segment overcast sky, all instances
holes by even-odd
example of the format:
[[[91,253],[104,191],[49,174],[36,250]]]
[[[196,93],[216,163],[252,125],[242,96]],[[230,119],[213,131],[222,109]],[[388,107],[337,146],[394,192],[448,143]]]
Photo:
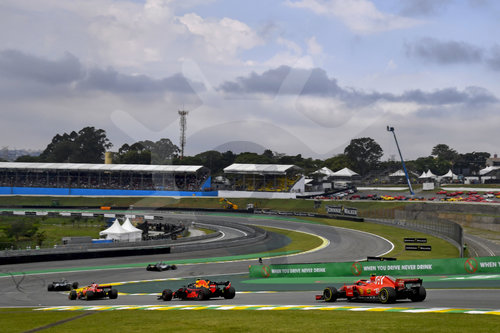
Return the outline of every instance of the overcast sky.
[[[500,2],[495,0],[211,0],[1,0],[0,8],[0,148],[44,149],[54,135],[91,126],[104,129],[116,150],[124,143],[169,138],[179,146],[179,109],[188,110],[186,155],[193,155],[233,141],[248,141],[280,153],[325,159],[341,152],[352,138],[371,137],[380,144],[385,153],[384,159],[397,154],[395,143],[386,126],[394,126],[406,160],[429,155],[436,144],[444,143],[462,153],[477,151],[500,153],[500,36]]]

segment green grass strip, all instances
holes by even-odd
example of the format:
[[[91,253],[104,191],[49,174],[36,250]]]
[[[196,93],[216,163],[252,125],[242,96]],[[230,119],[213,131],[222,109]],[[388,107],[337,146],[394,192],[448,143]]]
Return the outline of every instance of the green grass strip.
[[[294,254],[300,252],[299,250],[292,250],[290,251],[284,251],[269,253],[271,252],[266,252],[251,254],[232,256],[206,258],[190,259],[176,260],[168,261],[169,264],[197,264],[224,261],[232,261],[257,259],[260,257],[270,257]],[[121,269],[141,267],[145,267],[152,262],[147,262],[145,263],[115,265],[92,266],[84,267],[75,267],[41,270],[36,270],[21,272],[13,272],[9,274],[0,273],[0,276],[22,275],[29,274],[51,273],[55,273],[73,271],[88,271],[93,270],[116,269]]]
[[[267,332],[337,332],[364,333],[368,331],[373,333],[428,332],[496,332],[498,328],[498,317],[492,312],[480,312],[487,315],[477,315],[465,314],[469,310],[441,313],[407,313],[405,308],[382,311],[359,311],[360,307],[346,307],[332,308],[317,306],[304,307],[296,306],[286,310],[278,310],[271,306],[260,306],[240,307],[242,311],[228,310],[223,306],[219,309],[204,304],[202,311],[196,311],[197,307],[172,308],[173,312],[159,306],[154,306],[158,311],[148,311],[145,307],[141,310],[95,311],[91,317],[76,319],[51,328],[50,333],[67,332],[78,333],[83,332],[87,333],[118,332],[150,333],[171,331],[182,332]],[[39,324],[31,324],[32,320],[43,320],[45,325],[49,321],[58,322],[63,315],[74,316],[82,311],[59,311],[33,311],[29,313],[24,312],[22,317],[11,317],[10,314],[0,315],[3,332],[25,332],[27,328],[43,326]]]

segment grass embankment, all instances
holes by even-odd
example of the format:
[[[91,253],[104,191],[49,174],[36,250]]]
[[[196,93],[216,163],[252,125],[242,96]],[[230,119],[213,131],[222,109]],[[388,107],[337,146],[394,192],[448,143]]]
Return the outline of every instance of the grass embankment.
[[[455,258],[459,256],[459,252],[457,248],[443,239],[419,232],[388,226],[373,223],[361,222],[363,223],[340,220],[328,219],[304,218],[312,222],[334,226],[363,231],[378,235],[388,240],[394,244],[394,249],[389,253],[384,256],[389,257],[394,257],[399,260],[428,259]],[[405,251],[404,237],[427,238],[427,243],[424,245],[432,245],[432,251]]]
[[[267,332],[326,332],[330,331],[343,332],[399,332],[495,332],[498,328],[499,319],[491,315],[385,313],[318,311],[219,311],[213,310],[197,311],[195,316],[192,311],[133,311],[127,310],[104,312],[39,312],[26,309],[19,310],[3,309],[0,313],[0,319],[2,323],[2,332],[14,333],[37,329],[51,323],[55,325],[43,331],[55,333],[60,332],[84,333],[117,332],[134,332],[138,333],[165,332]],[[71,318],[75,319],[65,322],[60,322]]]
[[[55,198],[47,196],[2,196],[0,199],[0,205],[9,207],[30,206],[51,206],[55,208],[74,207],[100,207],[104,206],[111,207],[128,207],[132,206],[136,207],[155,208],[205,208],[220,209],[224,207],[219,201],[219,198],[207,197],[191,197],[187,198],[159,197],[60,197]],[[278,199],[236,198],[231,200],[234,204],[238,205],[239,209],[245,209],[247,204],[253,204],[256,208],[289,211],[307,212],[325,214],[326,210],[325,205],[331,205],[343,204],[358,208],[360,216],[364,216],[377,209],[390,210],[403,208],[409,202],[382,202],[378,201],[368,202],[362,202],[322,201],[320,208],[315,208],[314,200],[294,199]],[[54,201],[57,201],[57,206],[53,206]]]
[[[196,229],[201,231],[208,235],[209,234],[215,233],[216,231],[211,229],[203,228],[201,228],[197,227]]]
[[[285,235],[292,241],[284,247],[273,250],[267,252],[269,253],[284,252],[302,252],[311,250],[317,248],[323,244],[323,240],[315,236],[301,232],[269,227],[264,227],[260,226],[260,228],[264,229],[270,232],[279,233]]]
[[[55,244],[60,245],[63,237],[74,237],[89,236],[93,238],[99,238],[99,232],[105,229],[106,225],[103,218],[74,218],[66,217],[14,216],[0,216],[0,249],[4,245],[12,244],[16,248],[30,246],[34,248],[37,244],[36,236],[29,236],[31,228],[36,228],[36,233],[43,233],[43,240],[40,247],[53,247]],[[24,227],[16,232],[18,239],[16,240],[8,237],[8,230],[11,225],[19,222],[23,223]]]

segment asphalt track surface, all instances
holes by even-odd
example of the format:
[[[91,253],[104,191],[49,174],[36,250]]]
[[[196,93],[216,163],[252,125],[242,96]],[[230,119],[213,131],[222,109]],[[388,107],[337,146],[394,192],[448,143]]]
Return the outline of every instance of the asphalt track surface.
[[[259,253],[282,247],[287,244],[287,237],[276,235],[251,246],[235,247],[175,254],[61,261],[0,266],[0,272],[8,275],[0,276],[0,307],[23,306],[27,307],[38,306],[108,305],[176,305],[199,304],[199,302],[181,301],[163,302],[157,300],[155,294],[163,290],[162,282],[157,281],[159,290],[146,290],[147,294],[139,295],[133,293],[121,294],[116,300],[70,301],[63,292],[47,292],[47,286],[50,282],[65,278],[72,282],[77,280],[81,286],[96,282],[101,283],[124,282],[158,279],[175,279],[167,283],[168,288],[180,287],[197,277],[215,277],[211,280],[245,280],[249,264],[256,264],[256,259],[225,262],[180,265],[176,271],[154,272],[146,271],[145,267],[147,263],[162,261],[229,256],[235,256],[248,253]],[[223,220],[304,232],[322,237],[325,241],[321,248],[311,253],[288,256],[264,258],[265,263],[297,263],[357,261],[370,256],[378,256],[383,255],[392,249],[392,244],[379,236],[362,232],[310,223],[301,223],[293,220],[224,216],[174,214],[175,218],[197,223],[208,223]],[[484,309],[500,309],[500,289],[484,290],[480,289],[466,290],[428,290],[428,298],[423,302],[399,302],[394,306],[436,308],[442,307]],[[207,302],[214,305],[313,305],[326,304],[315,300],[314,295],[320,293],[325,285],[310,286],[306,291],[267,292],[261,293],[255,291],[246,293],[244,288],[255,290],[255,286],[240,283],[237,287],[237,296],[232,300],[214,299]],[[356,306],[366,306],[366,302],[351,302],[339,301],[335,305]],[[145,266],[107,269],[108,265],[131,265],[145,263]],[[229,228],[224,233],[228,238],[241,236],[240,232]],[[29,271],[47,270],[39,273],[29,274]],[[141,284],[137,282],[136,288],[140,292]],[[376,303],[369,303],[370,306],[382,306]],[[9,273],[27,272],[28,274],[9,274]],[[273,290],[272,286],[267,286],[264,290]],[[64,272],[53,272],[58,269],[64,269]],[[82,271],[82,267],[91,267]]]

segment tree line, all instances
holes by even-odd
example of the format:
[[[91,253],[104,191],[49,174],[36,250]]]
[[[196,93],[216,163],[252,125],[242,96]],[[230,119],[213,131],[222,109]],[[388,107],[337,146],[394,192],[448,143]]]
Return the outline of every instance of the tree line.
[[[288,155],[266,149],[262,154],[247,152],[236,154],[231,151],[221,152],[213,150],[206,151],[192,156],[185,156],[181,160],[179,147],[166,137],[155,142],[148,140],[136,142],[132,144],[123,144],[113,155],[113,163],[120,164],[146,164],[203,165],[211,170],[212,175],[222,174],[224,168],[234,163],[273,164],[292,164],[303,168],[306,175],[325,166],[334,171],[347,167],[363,176],[384,172],[392,172],[401,168],[401,161],[381,161],[383,150],[374,139],[366,137],[352,139],[343,152],[325,160],[309,158],[304,158],[301,154],[293,155]],[[42,153],[38,156],[22,156],[16,159],[17,162],[89,163],[104,163],[104,153],[113,146],[103,129],[97,129],[93,127],[86,127],[77,132],[59,134],[55,135]],[[430,155],[405,162],[408,169],[419,173],[429,170],[438,175],[444,174],[451,168],[455,173],[466,175],[477,174],[479,170],[485,167],[485,163],[490,154],[486,152],[459,153],[445,144],[437,144],[432,150]]]

